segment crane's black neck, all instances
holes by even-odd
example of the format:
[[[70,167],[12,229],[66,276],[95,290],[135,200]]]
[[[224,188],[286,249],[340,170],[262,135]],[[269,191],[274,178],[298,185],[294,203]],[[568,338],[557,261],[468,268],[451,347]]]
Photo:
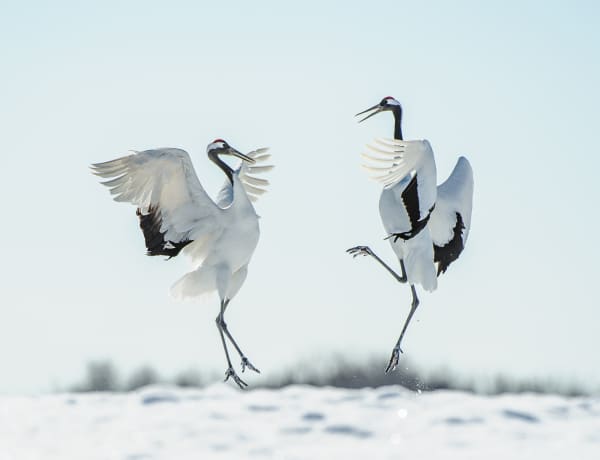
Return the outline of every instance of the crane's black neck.
[[[219,152],[215,150],[211,150],[208,154],[208,157],[223,171],[233,185],[233,169],[227,164],[222,160],[221,160],[219,156]]]
[[[402,110],[401,106],[395,106],[392,110],[395,122],[394,134],[394,138],[399,140],[403,140],[402,130],[401,128],[402,114]]]

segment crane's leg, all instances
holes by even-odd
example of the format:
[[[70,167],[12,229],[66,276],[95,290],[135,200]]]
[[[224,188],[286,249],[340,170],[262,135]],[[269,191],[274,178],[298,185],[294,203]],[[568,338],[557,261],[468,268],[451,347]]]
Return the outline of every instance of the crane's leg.
[[[225,373],[225,377],[224,381],[227,381],[231,377],[242,390],[246,386],[248,386],[235,372],[232,365],[228,350],[226,344],[221,324],[222,320],[222,316],[225,308],[225,303],[222,299],[221,304],[221,310],[219,314],[216,319],[216,323],[221,339],[222,343],[225,353],[228,365],[228,369]]]
[[[412,300],[411,309],[402,329],[400,336],[394,348],[393,349],[391,358],[385,372],[393,371],[397,367],[399,360],[399,355],[402,351],[400,347],[402,339],[411,320],[419,304],[419,299],[418,299],[414,285],[411,285]]]
[[[216,318],[221,329],[229,339],[237,351],[240,356],[242,360],[241,364],[243,373],[246,367],[251,370],[260,373],[260,372],[248,359],[242,351],[229,331],[227,325],[224,320],[224,314],[227,307],[231,299],[228,299],[224,301],[219,317]]]
[[[399,261],[401,269],[402,275],[401,279],[399,281],[404,283],[405,282],[407,281],[407,277],[405,268],[404,263],[402,259],[399,260]]]
[[[400,264],[402,275],[399,275],[389,266],[381,259],[367,246],[356,246],[345,251],[354,257],[360,255],[367,256],[367,255],[371,256],[383,266],[398,282],[405,283],[407,280],[406,273],[403,261],[400,259]]]

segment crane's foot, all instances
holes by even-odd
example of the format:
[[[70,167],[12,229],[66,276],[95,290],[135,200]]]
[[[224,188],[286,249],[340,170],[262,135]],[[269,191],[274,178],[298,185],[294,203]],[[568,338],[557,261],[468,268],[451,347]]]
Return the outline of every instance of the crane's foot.
[[[235,373],[234,369],[230,366],[225,373],[225,377],[224,382],[225,382],[231,377],[234,381],[241,389],[244,389],[249,385],[245,382]]]
[[[247,357],[243,356],[242,357],[241,365],[242,369],[242,372],[245,372],[245,369],[248,368],[248,369],[260,374],[260,370],[259,370],[249,361]]]
[[[394,371],[398,365],[399,361],[400,353],[404,353],[403,352],[398,345],[397,347],[394,347],[389,363],[385,371],[385,373],[387,373],[391,371]]]
[[[347,253],[353,256],[353,258],[354,258],[360,255],[366,256],[370,255],[374,255],[373,254],[370,248],[366,246],[355,246],[357,247],[350,248],[346,250]]]

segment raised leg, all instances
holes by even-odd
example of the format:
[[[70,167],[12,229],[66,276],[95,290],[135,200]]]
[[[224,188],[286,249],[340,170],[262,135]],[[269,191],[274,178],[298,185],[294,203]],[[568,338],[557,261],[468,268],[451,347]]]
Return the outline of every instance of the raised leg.
[[[242,351],[229,331],[227,325],[224,320],[224,314],[227,307],[231,299],[226,299],[223,304],[220,315],[217,318],[220,328],[225,334],[231,342],[235,348],[242,359],[241,364],[242,368],[242,372],[245,372],[246,367],[251,370],[260,373],[260,372],[248,359]]]
[[[393,349],[391,358],[385,372],[393,371],[397,367],[399,360],[399,354],[403,352],[400,347],[402,339],[411,320],[419,304],[419,299],[418,299],[414,285],[411,285],[412,300],[411,309],[402,329],[400,336],[394,348]]]
[[[407,280],[406,273],[403,261],[400,259],[400,263],[402,275],[399,275],[389,266],[381,259],[367,246],[356,246],[345,251],[354,257],[361,255],[366,256],[368,255],[372,257],[382,265],[398,282],[405,283]]]
[[[228,365],[228,368],[225,373],[225,377],[224,381],[226,381],[231,377],[240,388],[243,389],[247,386],[247,383],[242,380],[234,371],[224,337],[222,325],[222,317],[225,307],[225,301],[221,300],[221,310],[219,314],[216,319],[216,323],[221,339],[222,343],[225,353]]]

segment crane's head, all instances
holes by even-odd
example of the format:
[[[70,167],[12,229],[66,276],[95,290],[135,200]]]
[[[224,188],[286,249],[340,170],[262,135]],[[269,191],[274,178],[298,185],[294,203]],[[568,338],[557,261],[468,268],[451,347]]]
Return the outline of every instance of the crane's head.
[[[379,103],[357,114],[354,116],[358,116],[370,112],[372,112],[365,117],[358,121],[362,122],[378,113],[385,111],[397,111],[401,112],[401,106],[399,102],[394,98],[390,96],[386,96]]]
[[[256,161],[254,159],[240,152],[234,148],[229,145],[225,140],[221,139],[216,139],[207,146],[207,153],[209,156],[220,155],[229,155],[234,156],[242,160],[250,163],[254,163]]]

